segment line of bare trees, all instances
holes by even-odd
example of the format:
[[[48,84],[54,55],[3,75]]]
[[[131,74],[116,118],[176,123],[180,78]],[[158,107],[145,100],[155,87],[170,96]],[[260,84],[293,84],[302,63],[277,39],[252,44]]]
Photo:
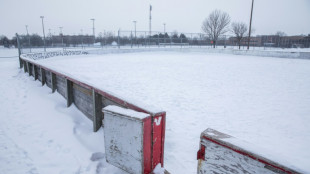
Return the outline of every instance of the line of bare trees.
[[[209,38],[212,42],[213,43],[213,47],[215,48],[218,38],[228,32],[232,32],[236,37],[239,48],[239,50],[241,45],[241,41],[245,36],[245,35],[248,30],[248,28],[246,24],[242,22],[233,22],[230,28],[229,24],[230,26],[231,19],[228,13],[220,11],[221,10],[216,10],[212,12],[211,12],[209,16],[203,21],[202,26],[202,31],[207,34]]]

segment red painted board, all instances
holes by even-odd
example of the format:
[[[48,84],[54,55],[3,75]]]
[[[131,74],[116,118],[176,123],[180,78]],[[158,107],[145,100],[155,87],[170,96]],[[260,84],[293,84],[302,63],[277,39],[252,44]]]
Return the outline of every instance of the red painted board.
[[[143,155],[143,168],[144,174],[148,174],[152,172],[152,164],[151,166],[152,160],[152,141],[151,137],[152,131],[152,118],[150,117],[146,117],[148,118],[143,119]]]

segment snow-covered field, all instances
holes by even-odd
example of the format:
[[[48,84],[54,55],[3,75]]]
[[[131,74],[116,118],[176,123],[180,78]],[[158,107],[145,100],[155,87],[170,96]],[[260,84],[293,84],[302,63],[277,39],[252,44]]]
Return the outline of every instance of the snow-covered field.
[[[89,82],[129,100],[138,101],[147,105],[152,105],[167,111],[167,116],[165,152],[165,168],[172,173],[195,173],[197,168],[196,153],[198,149],[200,133],[209,127],[247,141],[273,152],[276,156],[287,160],[290,164],[310,173],[310,116],[310,60],[304,60],[199,53],[153,52],[112,55],[57,57],[38,61],[42,64],[67,73],[84,81]],[[0,70],[2,82],[0,86],[0,114],[0,169],[4,168],[5,173],[26,173],[29,169],[41,173],[93,173],[97,170],[101,173],[120,173],[121,171],[106,163],[101,158],[98,162],[89,160],[93,153],[99,152],[104,153],[102,128],[98,133],[92,133],[92,123],[72,105],[68,110],[65,106],[65,100],[58,94],[51,94],[50,89],[46,87],[41,87],[39,82],[34,82],[33,78],[19,70],[17,59],[0,59]]]
[[[30,77],[18,68],[18,58],[10,58],[8,59],[0,59],[0,76],[1,80],[0,89],[0,174],[92,174],[96,173],[101,174],[111,173],[124,174],[124,172],[105,162],[104,155],[104,149],[103,128],[96,133],[92,132],[92,124],[74,105],[66,109],[66,103],[62,96],[58,94],[52,94],[50,89],[46,87],[42,87],[39,82]]]
[[[0,47],[0,58],[15,58],[13,57],[17,58],[18,56],[18,49],[12,48],[11,49]]]

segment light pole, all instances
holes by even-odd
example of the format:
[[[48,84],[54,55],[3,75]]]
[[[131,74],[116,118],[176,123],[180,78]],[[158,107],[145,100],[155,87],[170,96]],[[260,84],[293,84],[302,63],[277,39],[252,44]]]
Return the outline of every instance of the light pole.
[[[28,45],[30,49],[30,53],[31,52],[30,39],[30,37],[28,31],[28,25],[25,26],[26,28],[28,40]]]
[[[82,46],[82,50],[83,48],[83,29],[81,29],[81,36]]]
[[[135,45],[136,43],[136,25],[137,21],[133,21],[134,25],[135,35]]]
[[[91,19],[89,19],[93,21],[93,32],[94,42],[95,44],[95,24],[94,23],[95,19],[93,18]]]
[[[166,43],[165,32],[166,34],[166,23],[163,23],[164,27],[164,43]]]
[[[164,35],[166,32],[166,23],[163,23],[164,27]]]
[[[60,31],[60,36],[62,33],[62,28],[64,27],[59,27]]]
[[[253,10],[254,0],[252,0],[251,12],[250,21],[249,32],[248,39],[248,43],[247,50],[249,50],[250,42],[251,32],[252,18]]]
[[[151,18],[152,5],[150,5],[149,19],[149,45],[151,41],[151,24],[152,16]]]
[[[40,16],[40,17],[42,20],[43,36],[44,36],[44,52],[46,52],[45,38],[44,24],[43,20],[44,18],[44,16]]]
[[[62,31],[63,27],[59,27],[60,31],[60,33],[59,33],[61,37],[62,42],[62,46],[64,50],[63,36],[63,35]]]
[[[49,30],[49,39],[51,43],[52,48],[53,46],[53,40],[52,36],[51,29],[47,29]]]

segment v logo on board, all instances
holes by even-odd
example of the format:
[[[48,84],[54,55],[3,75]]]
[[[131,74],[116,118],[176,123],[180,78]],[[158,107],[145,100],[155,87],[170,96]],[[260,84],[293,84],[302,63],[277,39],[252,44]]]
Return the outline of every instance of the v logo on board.
[[[159,118],[155,118],[154,121],[157,127],[158,126],[159,126],[161,122],[162,117],[157,117]]]

